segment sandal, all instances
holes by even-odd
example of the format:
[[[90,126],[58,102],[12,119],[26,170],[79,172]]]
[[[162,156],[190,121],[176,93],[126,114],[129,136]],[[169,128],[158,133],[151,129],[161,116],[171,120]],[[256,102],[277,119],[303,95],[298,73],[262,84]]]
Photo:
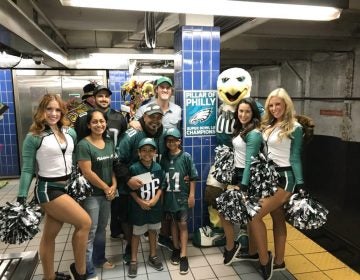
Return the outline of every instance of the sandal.
[[[103,269],[113,269],[115,266],[116,265],[109,261],[106,261],[102,266]]]

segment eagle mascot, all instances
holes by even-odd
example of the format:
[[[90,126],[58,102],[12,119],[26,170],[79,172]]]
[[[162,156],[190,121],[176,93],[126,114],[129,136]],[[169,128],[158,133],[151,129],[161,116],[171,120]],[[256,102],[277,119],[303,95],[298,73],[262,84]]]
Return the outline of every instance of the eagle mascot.
[[[250,96],[252,81],[250,74],[245,70],[241,68],[231,68],[222,72],[217,79],[217,91],[219,100],[222,102],[219,108],[219,112],[216,124],[216,131],[217,147],[224,145],[232,148],[232,141],[233,127],[235,122],[236,114],[235,109],[240,100]],[[215,169],[214,164],[210,169],[206,183],[205,196],[205,200],[208,206],[209,217],[210,221],[210,226],[203,227],[194,232],[193,239],[194,246],[200,247],[225,246],[225,237],[218,212],[216,209],[216,199],[224,190],[225,184],[218,181],[213,175]],[[261,113],[264,111],[262,106],[258,104],[259,110]]]

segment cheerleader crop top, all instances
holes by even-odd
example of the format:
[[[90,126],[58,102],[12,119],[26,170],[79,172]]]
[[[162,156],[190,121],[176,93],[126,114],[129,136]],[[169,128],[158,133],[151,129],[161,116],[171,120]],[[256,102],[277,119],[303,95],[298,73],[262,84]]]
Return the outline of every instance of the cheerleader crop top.
[[[234,163],[235,167],[244,169],[242,179],[241,186],[248,186],[250,177],[250,168],[252,157],[257,155],[259,153],[262,141],[263,141],[262,136],[260,130],[254,129],[247,133],[245,137],[245,142],[239,135],[233,138],[232,142],[234,150]]]
[[[302,168],[301,159],[301,155],[303,136],[303,130],[301,125],[296,122],[292,133],[290,137],[284,137],[280,140],[278,136],[281,131],[279,127],[275,127],[272,132],[268,135],[265,133],[263,133],[263,137],[267,144],[269,156],[279,167],[291,167],[295,177],[296,184],[303,184]]]
[[[40,135],[34,135],[31,133],[27,134],[23,144],[22,153],[22,161],[23,161],[19,188],[18,197],[27,197],[30,185],[37,166],[37,173],[39,177],[53,179],[66,177],[71,174],[73,157],[74,144],[76,140],[76,132],[71,128],[62,128],[62,132],[64,133],[66,141],[65,150],[60,144],[51,130],[46,130]]]

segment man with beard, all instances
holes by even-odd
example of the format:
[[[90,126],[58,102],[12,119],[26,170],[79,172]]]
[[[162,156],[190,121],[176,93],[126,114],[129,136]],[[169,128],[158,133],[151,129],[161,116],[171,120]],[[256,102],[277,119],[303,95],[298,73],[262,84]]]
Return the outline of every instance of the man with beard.
[[[122,113],[111,108],[110,107],[111,101],[111,97],[112,93],[110,89],[102,85],[98,85],[93,91],[93,95],[95,99],[95,108],[101,110],[106,114],[107,118],[107,128],[109,137],[114,141],[115,146],[116,146],[121,135],[126,131],[127,127],[127,123],[125,118]],[[86,135],[88,130],[86,121],[87,111],[80,114],[75,123],[75,128],[77,135],[77,141],[79,142]]]
[[[133,128],[129,128],[121,139],[116,150],[120,162],[129,166],[138,160],[138,146],[140,141],[145,138],[152,138],[155,142],[158,148],[156,157],[156,161],[159,162],[164,151],[165,146],[164,139],[164,130],[162,124],[163,113],[159,105],[155,104],[150,104],[145,107],[144,115],[138,120],[141,126],[141,131]],[[123,258],[125,263],[129,263],[131,256],[131,241],[132,231],[131,222],[128,218],[128,211],[130,196],[127,190],[126,184],[133,190],[137,190],[143,186],[143,183],[138,179],[133,177],[128,180],[123,180],[118,182],[119,192],[119,197],[121,201],[121,208],[120,212],[122,216],[122,227],[124,231],[126,239],[128,242],[125,250],[125,254]],[[119,176],[122,174],[117,174],[115,175]]]

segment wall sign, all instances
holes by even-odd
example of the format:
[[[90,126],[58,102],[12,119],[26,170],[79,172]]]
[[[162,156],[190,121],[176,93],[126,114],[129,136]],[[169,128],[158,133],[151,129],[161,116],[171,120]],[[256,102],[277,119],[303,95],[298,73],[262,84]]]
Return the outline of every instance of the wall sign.
[[[184,91],[184,113],[186,121],[185,122],[185,136],[189,137],[194,136],[211,136],[215,135],[216,129],[217,105],[217,90],[206,90],[202,91],[192,90],[190,91]]]

